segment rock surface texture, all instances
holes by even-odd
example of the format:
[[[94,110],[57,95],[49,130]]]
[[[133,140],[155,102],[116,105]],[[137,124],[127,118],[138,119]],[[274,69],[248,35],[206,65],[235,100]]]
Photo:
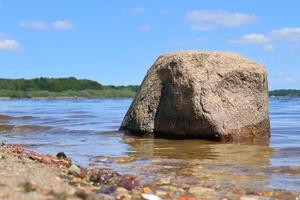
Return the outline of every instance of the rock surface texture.
[[[150,135],[156,137],[180,139],[191,138],[207,139],[221,141],[229,141],[253,138],[270,138],[270,128],[268,112],[268,95],[267,72],[263,66],[234,53],[229,53],[198,51],[185,51],[161,55],[148,72],[142,83],[140,90],[136,96],[123,121],[120,130],[124,130],[139,135]]]

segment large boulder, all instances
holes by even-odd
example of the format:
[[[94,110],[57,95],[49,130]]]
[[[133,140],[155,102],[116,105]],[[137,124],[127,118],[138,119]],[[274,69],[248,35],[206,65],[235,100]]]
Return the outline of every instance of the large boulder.
[[[181,51],[160,56],[148,72],[142,83],[141,87],[129,109],[122,123],[120,129],[134,134],[177,139],[194,138],[224,141],[242,140],[252,138],[270,138],[270,126],[268,112],[268,95],[267,72],[263,66],[234,53],[229,53],[198,51]]]

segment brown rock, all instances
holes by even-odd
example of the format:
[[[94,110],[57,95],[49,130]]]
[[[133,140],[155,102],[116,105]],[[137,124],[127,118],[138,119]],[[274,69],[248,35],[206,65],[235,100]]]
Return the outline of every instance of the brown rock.
[[[45,164],[51,164],[53,159],[49,156],[46,156],[41,158],[41,162]]]
[[[145,187],[142,189],[143,193],[150,194],[154,192],[149,188],[149,187]]]
[[[140,135],[148,135],[157,137],[181,139],[186,138],[193,138],[208,139],[222,141],[228,141],[252,138],[269,138],[270,134],[269,126],[268,105],[268,96],[267,73],[263,66],[233,53],[227,53],[196,51],[183,51],[160,56],[148,72],[142,83],[140,90],[136,96],[125,117],[120,128],[122,130]]]

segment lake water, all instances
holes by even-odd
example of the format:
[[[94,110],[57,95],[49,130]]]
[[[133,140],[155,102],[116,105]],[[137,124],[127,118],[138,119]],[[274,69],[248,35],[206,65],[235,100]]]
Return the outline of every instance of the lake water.
[[[158,180],[180,185],[193,185],[198,184],[210,187],[218,187],[220,191],[226,191],[235,188],[250,188],[282,189],[292,191],[300,191],[300,98],[271,98],[269,107],[272,127],[272,136],[269,145],[241,144],[224,144],[195,140],[171,140],[139,138],[124,136],[123,133],[117,131],[124,116],[132,100],[128,99],[117,99],[113,100],[107,99],[67,99],[45,100],[0,100],[0,141],[12,144],[20,144],[28,148],[39,152],[53,154],[63,151],[77,163],[86,166],[92,162],[96,162],[102,167],[109,167],[122,173],[137,174],[144,180]]]

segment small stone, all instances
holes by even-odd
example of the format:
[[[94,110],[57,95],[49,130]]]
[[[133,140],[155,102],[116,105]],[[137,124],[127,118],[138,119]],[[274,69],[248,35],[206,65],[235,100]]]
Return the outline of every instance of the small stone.
[[[274,195],[274,192],[272,191],[267,191],[263,192],[263,195],[266,196],[270,197]]]
[[[116,157],[112,159],[117,163],[121,164],[122,163],[126,163],[134,161],[134,158],[132,157],[127,157],[129,156],[125,157],[127,156],[123,157]]]
[[[206,193],[216,192],[212,189],[203,187],[191,187],[188,192],[192,194],[199,195]]]
[[[253,189],[249,189],[251,190],[246,191],[246,195],[255,196],[262,196],[262,191]]]
[[[28,158],[32,160],[41,162],[41,157],[32,155],[31,156],[30,154]]]
[[[75,195],[76,191],[76,189],[75,188],[71,188],[68,190],[68,194],[71,195]]]
[[[173,178],[171,177],[163,177],[156,183],[159,185],[168,185],[172,183],[173,182]]]
[[[126,190],[130,190],[130,191],[139,186],[139,181],[137,177],[133,176],[125,176],[123,177],[122,177],[118,184],[119,187],[122,187],[128,189]]]
[[[161,197],[164,197],[168,195],[168,192],[160,190],[157,190],[156,192],[156,196],[157,195]]]
[[[165,192],[167,193],[167,197],[171,198],[172,199],[176,199],[176,197],[178,197],[186,192],[181,188],[176,187],[171,185],[163,185],[165,186],[161,186],[156,190],[160,191]]]
[[[131,198],[130,194],[129,196],[129,191],[126,189],[122,187],[118,187],[115,192],[117,199],[128,200],[132,199]]]
[[[144,192],[142,193],[150,194],[154,192],[148,187],[144,187],[142,191]]]
[[[66,180],[70,180],[68,181],[72,180],[73,177],[72,177],[64,172],[63,171],[59,173],[59,178]]]
[[[95,162],[106,163],[111,163],[112,162],[109,158],[105,157],[100,157],[96,158]]]
[[[98,191],[97,189],[97,193],[110,194],[116,191],[116,186],[112,185],[106,185],[102,186]]]
[[[69,169],[69,173],[75,176],[79,176],[81,172],[81,170],[78,166],[73,164],[74,165],[71,165]]]
[[[115,198],[113,196],[104,194],[98,194],[97,196],[98,198],[96,199],[107,200],[115,200]]]
[[[216,193],[214,189],[202,187],[191,187],[188,192],[197,198],[197,199],[201,197],[201,198],[210,199],[215,199],[216,197]]]
[[[239,199],[242,200],[271,200],[271,198],[267,197],[258,196],[254,195],[245,195],[247,196],[243,196]]]
[[[6,158],[3,154],[2,156],[1,154],[0,159],[5,159]]]
[[[75,195],[75,196],[79,198],[76,198],[76,199],[89,200],[115,200],[115,198],[113,196],[99,193],[100,194],[96,194],[92,193],[89,191],[82,189],[77,189]],[[70,199],[65,197],[66,198],[58,198],[61,199]],[[73,199],[72,197],[71,199]]]
[[[181,196],[176,200],[196,200],[194,197],[190,196]]]
[[[174,195],[173,192],[167,192],[167,197],[169,198],[173,198]]]
[[[141,193],[139,189],[135,189],[131,191],[131,200],[141,200],[142,196],[141,198]]]
[[[32,192],[37,190],[37,184],[35,182],[31,181],[26,181],[28,182],[25,182],[23,186],[25,191],[26,192]]]
[[[153,194],[142,194],[142,198],[145,200],[163,200],[161,198]]]
[[[116,190],[116,194],[120,194],[129,193],[128,190],[122,187],[117,187]]]
[[[98,164],[94,162],[92,163],[91,163],[87,166],[92,167],[97,167],[98,165]]]
[[[43,157],[41,158],[41,162],[45,164],[51,164],[52,162],[52,158],[48,156]]]
[[[60,159],[67,159],[68,158],[64,152],[60,152],[56,154],[56,157]]]
[[[160,190],[167,191],[183,191],[183,189],[170,185],[165,185],[158,188],[162,189]]]

